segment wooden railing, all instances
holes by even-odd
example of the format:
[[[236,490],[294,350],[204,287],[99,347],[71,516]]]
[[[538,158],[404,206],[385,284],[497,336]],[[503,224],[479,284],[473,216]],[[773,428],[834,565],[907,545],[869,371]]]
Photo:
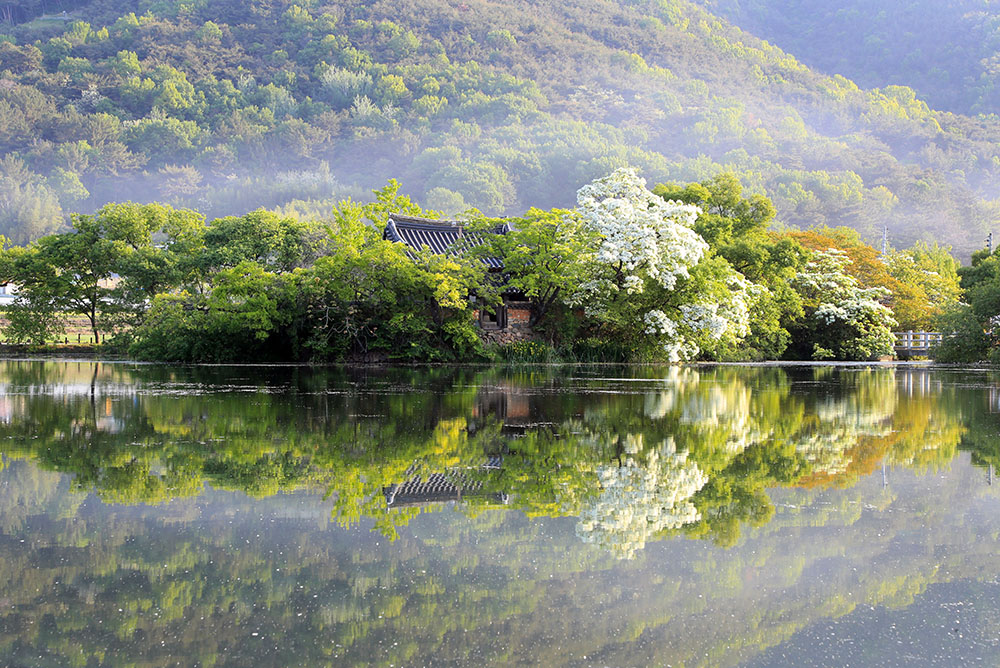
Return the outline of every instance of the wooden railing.
[[[902,353],[912,355],[919,355],[928,352],[941,343],[943,339],[943,334],[939,332],[929,332],[921,331],[917,332],[911,331],[893,333],[896,338],[895,349],[897,354]]]

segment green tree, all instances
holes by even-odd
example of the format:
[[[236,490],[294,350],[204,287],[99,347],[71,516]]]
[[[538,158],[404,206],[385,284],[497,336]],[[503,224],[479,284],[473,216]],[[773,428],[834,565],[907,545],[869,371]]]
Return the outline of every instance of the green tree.
[[[546,211],[532,208],[522,217],[503,219],[481,219],[469,227],[480,232],[475,241],[474,253],[479,256],[498,258],[503,262],[504,272],[507,277],[504,288],[518,291],[528,298],[532,304],[531,327],[541,326],[549,314],[575,292],[588,277],[583,260],[597,242],[596,233],[584,227],[579,215],[575,211],[556,209]],[[501,225],[506,229],[502,235],[496,233]]]
[[[185,292],[156,295],[147,316],[135,332],[135,340],[130,347],[130,353],[141,359],[196,362],[249,362],[286,360],[291,358],[290,342],[281,337],[293,312],[286,278],[271,272],[251,261],[244,261],[231,268],[225,268],[212,275],[206,290],[196,294]]]
[[[747,359],[775,359],[781,357],[790,342],[787,325],[802,315],[801,299],[790,283],[806,261],[807,253],[794,239],[772,234],[767,230],[776,212],[771,201],[760,194],[745,198],[738,178],[733,173],[721,173],[710,179],[685,186],[670,184],[658,184],[652,191],[668,201],[674,200],[698,206],[701,210],[693,228],[709,243],[713,252],[728,262],[730,266],[756,285],[763,287],[751,319],[751,334],[739,348],[730,352],[730,356]]]
[[[135,52],[126,50],[121,50],[112,58],[108,60],[111,68],[114,73],[121,77],[138,77],[142,71],[138,56]]]
[[[146,308],[147,300],[180,278],[176,265],[177,256],[191,252],[195,246],[202,220],[200,216],[188,211],[178,211],[159,205],[108,204],[93,215],[76,214],[72,218],[72,228],[69,232],[43,237],[28,246],[11,248],[3,254],[3,279],[20,286],[18,300],[29,312],[46,313],[52,310],[81,314],[87,318],[95,338],[122,325],[123,321],[134,322]],[[154,233],[164,237],[163,248],[154,246]]]
[[[67,205],[79,202],[88,198],[91,195],[81,181],[77,173],[57,166],[47,180],[50,187],[58,193],[63,204]]]
[[[53,303],[39,300],[29,301],[17,299],[4,310],[6,324],[3,331],[7,341],[17,344],[26,344],[33,347],[42,347],[65,332],[65,325],[60,313],[56,309]]]
[[[274,272],[290,272],[295,268],[311,264],[324,250],[327,241],[326,231],[320,224],[304,222],[261,209],[241,216],[233,216],[216,219],[210,222],[204,233],[205,248],[203,254],[193,260],[200,264],[203,273],[207,276],[218,270],[234,267],[243,262],[254,262]]]
[[[883,258],[889,274],[909,290],[898,290],[894,296],[892,308],[902,330],[932,330],[938,318],[958,304],[962,294],[958,272],[959,264],[952,256],[949,248],[924,243],[920,243],[911,248],[901,251],[893,251]]]
[[[159,172],[160,181],[158,187],[159,192],[163,199],[175,203],[194,195],[199,191],[202,180],[202,176],[198,170],[190,165],[186,166],[166,165]]]
[[[954,304],[940,315],[936,324],[947,335],[935,352],[935,358],[947,362],[973,362],[985,360],[1000,361],[1000,270],[1000,258],[984,250],[973,254],[971,265],[957,269],[966,302]]]
[[[399,359],[471,358],[476,356],[481,346],[473,321],[468,297],[482,282],[484,271],[482,264],[474,258],[436,255],[427,251],[410,254],[402,245],[383,240],[379,232],[364,221],[388,214],[389,199],[364,206],[344,201],[335,211],[333,244],[329,254],[318,259],[313,267],[296,273],[305,315],[298,336],[316,358],[336,359],[351,355],[377,354]],[[392,199],[409,207],[408,201],[393,194]]]

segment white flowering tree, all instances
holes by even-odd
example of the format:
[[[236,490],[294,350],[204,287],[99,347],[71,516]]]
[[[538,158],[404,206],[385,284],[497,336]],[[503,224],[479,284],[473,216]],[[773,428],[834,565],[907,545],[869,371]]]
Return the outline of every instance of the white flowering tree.
[[[601,334],[623,341],[651,341],[661,345],[670,361],[688,360],[707,348],[724,344],[733,345],[748,334],[751,308],[763,289],[752,285],[720,258],[710,257],[708,244],[692,228],[700,211],[697,207],[664,199],[647,190],[644,180],[633,169],[621,169],[578,190],[578,210],[584,229],[596,239],[595,246],[580,257],[586,277],[567,298],[568,305],[582,307]]]
[[[798,336],[807,336],[813,344],[813,356],[818,359],[831,358],[846,360],[866,360],[893,353],[894,343],[893,329],[896,325],[891,310],[880,302],[889,296],[888,290],[879,287],[861,288],[855,278],[847,274],[844,269],[851,261],[844,252],[836,249],[815,252],[811,260],[795,279],[794,286],[802,296],[805,306],[806,325]]]

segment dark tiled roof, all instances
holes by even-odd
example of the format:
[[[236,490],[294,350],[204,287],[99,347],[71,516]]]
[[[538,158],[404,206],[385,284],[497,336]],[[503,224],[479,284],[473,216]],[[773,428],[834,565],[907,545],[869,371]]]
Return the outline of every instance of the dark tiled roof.
[[[383,234],[383,239],[403,243],[412,249],[418,250],[426,246],[435,254],[457,255],[456,244],[461,240],[473,247],[484,244],[484,238],[481,233],[474,233],[466,231],[459,222],[435,220],[394,214],[390,217]],[[486,256],[482,261],[491,269],[502,269],[503,265],[500,259]],[[506,223],[497,227],[493,232],[499,234],[506,234],[512,228]]]

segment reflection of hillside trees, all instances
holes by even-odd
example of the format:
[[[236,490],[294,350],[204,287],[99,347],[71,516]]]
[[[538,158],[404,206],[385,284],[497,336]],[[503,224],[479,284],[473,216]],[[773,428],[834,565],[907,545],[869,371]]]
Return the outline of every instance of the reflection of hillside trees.
[[[883,496],[874,480],[850,489],[788,488],[778,492],[780,503],[772,522],[726,551],[684,540],[613,565],[610,555],[581,544],[561,519],[528,520],[518,513],[487,511],[459,522],[443,513],[427,514],[389,548],[378,534],[339,531],[312,496],[280,495],[264,500],[212,491],[168,505],[127,507],[88,502],[67,515],[55,502],[58,494],[43,492],[17,529],[0,530],[0,655],[32,666],[43,656],[50,665],[186,665],[329,666],[467,664],[474,662],[559,664],[585,654],[607,665],[734,666],[827,616],[839,617],[865,605],[903,606],[931,583],[997,572],[993,541],[975,541],[976,531],[997,531],[997,517],[966,491],[975,473],[962,468],[960,478],[945,485],[936,477],[900,476],[896,484],[905,501],[883,513],[862,512],[865,505]],[[31,498],[37,483],[29,463],[14,461],[0,479],[19,498]],[[43,472],[57,488],[66,476]],[[906,507],[925,495],[928,503],[909,512]],[[956,514],[976,522],[947,521]]]
[[[775,514],[768,490],[783,487],[851,486],[882,464],[923,469],[946,465],[966,431],[955,391],[924,387],[928,371],[854,368],[645,368],[614,372],[564,368],[510,372],[470,369],[389,370],[203,369],[182,370],[116,365],[21,363],[4,368],[0,434],[7,457],[29,459],[45,469],[73,474],[73,487],[114,503],[154,503],[201,494],[206,485],[262,497],[301,489],[324,490],[332,501],[334,520],[346,527],[368,518],[389,537],[433,504],[410,503],[391,508],[385,490],[434,476],[459,480],[479,491],[462,499],[461,508],[473,515],[496,505],[499,499],[530,516],[580,517],[581,536],[627,555],[646,541],[679,533],[733,546],[743,525],[761,526]],[[482,466],[488,457],[502,463],[499,469]]]
[[[1000,532],[992,504],[976,504],[989,489],[981,472],[956,464],[957,480],[892,473],[888,489],[862,475],[880,464],[924,470],[949,465],[959,443],[985,464],[1000,423],[988,410],[983,389],[940,388],[916,381],[934,374],[919,370],[637,369],[620,382],[587,374],[617,375],[618,371],[553,370],[507,374],[494,371],[315,372],[269,370],[265,380],[248,371],[101,368],[92,402],[86,365],[81,393],[56,392],[52,373],[32,393],[5,377],[8,412],[0,428],[5,467],[0,481],[0,662],[69,666],[469,664],[484,655],[497,663],[561,664],[584,654],[603,665],[736,665],[826,616],[840,616],[866,605],[904,606],[931,583],[997,572],[994,544],[975,538]],[[673,541],[638,553],[630,562],[581,542],[574,531],[624,478],[658,475],[628,509],[632,517],[649,518],[649,509],[695,508],[637,529],[645,541],[681,534],[715,541]],[[468,517],[386,508],[384,486],[449,470],[481,480],[486,488],[507,493],[516,512],[494,509],[485,497],[468,498],[459,507]],[[847,466],[838,475],[818,474],[797,445],[818,432],[837,435]],[[107,499],[158,502],[181,495],[171,504],[115,506],[69,490],[71,486]],[[398,536],[390,549],[379,532],[345,531],[327,519],[331,510],[340,522]],[[696,468],[708,481],[690,496],[682,474]],[[481,470],[486,455],[503,457],[501,471]],[[213,486],[268,498],[214,491]]]
[[[402,663],[445,643],[450,634],[472,633],[499,620],[532,614],[542,599],[544,579],[604,566],[598,553],[556,557],[573,544],[539,540],[540,527],[514,521],[513,515],[485,515],[443,534],[448,539],[420,541],[404,538],[395,544],[389,559],[376,534],[334,539],[334,528],[322,520],[321,510],[302,510],[296,497],[276,497],[263,502],[246,497],[224,497],[211,491],[197,503],[187,498],[167,507],[84,506],[68,516],[46,495],[24,511],[26,522],[0,536],[0,662],[12,659],[14,665],[126,665],[143,666],[196,665],[321,666]],[[18,498],[30,498],[37,480],[26,462],[15,462],[0,482]],[[457,559],[472,542],[487,548],[474,559]],[[517,544],[519,560],[501,557]],[[65,476],[42,473],[58,485]],[[450,647],[451,656],[461,657],[461,647]]]

